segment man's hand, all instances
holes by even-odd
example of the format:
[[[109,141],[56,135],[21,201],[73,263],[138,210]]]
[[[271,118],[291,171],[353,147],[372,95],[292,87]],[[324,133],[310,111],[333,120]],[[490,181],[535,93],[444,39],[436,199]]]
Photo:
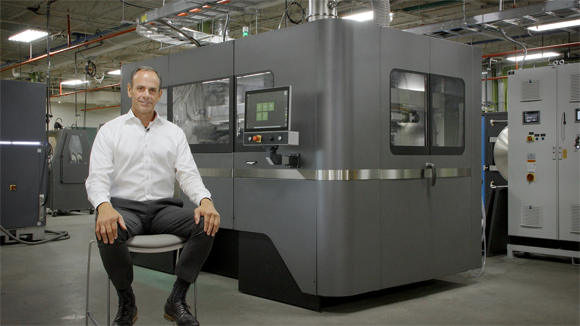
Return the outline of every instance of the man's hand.
[[[199,224],[201,215],[204,217],[204,231],[209,235],[214,236],[218,230],[220,225],[220,216],[214,206],[212,201],[207,198],[202,199],[199,207],[195,209],[195,213],[194,218],[196,224]]]
[[[122,229],[127,230],[126,226],[122,217],[112,206],[109,202],[104,202],[97,207],[98,215],[96,223],[96,227],[95,232],[98,239],[100,240],[102,239],[105,244],[112,244],[117,237],[117,223]]]

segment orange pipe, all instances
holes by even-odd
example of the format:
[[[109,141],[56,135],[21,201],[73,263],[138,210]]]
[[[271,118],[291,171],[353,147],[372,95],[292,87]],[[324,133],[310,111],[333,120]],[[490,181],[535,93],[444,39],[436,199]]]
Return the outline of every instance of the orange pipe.
[[[58,51],[50,52],[49,55],[52,56],[75,49],[108,39],[114,37],[128,33],[136,30],[136,28],[134,27],[127,30],[119,32],[103,37],[90,41],[89,41],[59,50]],[[30,59],[21,63],[0,70],[2,72],[24,65],[30,63],[43,59],[47,57],[47,53],[34,58]]]
[[[529,49],[528,48],[528,52],[538,51],[545,50],[560,48],[571,47],[576,46],[580,46],[580,42],[573,42],[575,43],[570,43],[555,45],[540,47]],[[503,56],[511,54],[523,53],[526,51],[522,50],[513,50],[515,51],[511,51],[500,53],[482,55],[482,58],[487,58],[492,57]]]
[[[99,107],[88,109],[83,109],[80,111],[88,111],[92,110],[105,109],[110,108],[119,107],[122,105],[117,105],[115,106]]]
[[[80,90],[76,92],[62,93],[62,83],[61,86],[61,93],[57,95],[52,95],[49,97],[59,97],[64,96],[73,95],[76,93],[81,93],[90,91],[94,91],[103,89],[115,87],[120,86],[120,83],[116,84],[113,84],[101,87],[90,89],[84,90]]]

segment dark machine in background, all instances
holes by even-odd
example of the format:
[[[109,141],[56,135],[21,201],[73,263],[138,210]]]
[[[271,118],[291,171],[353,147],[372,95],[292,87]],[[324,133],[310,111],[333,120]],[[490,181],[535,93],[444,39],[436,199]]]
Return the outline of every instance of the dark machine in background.
[[[88,199],[85,186],[85,182],[88,176],[89,167],[90,147],[87,131],[75,129],[62,129],[49,131],[49,141],[53,147],[53,153],[49,161],[49,187],[47,207],[50,209],[53,216],[65,212],[87,210],[92,214],[94,209]]]
[[[141,65],[151,66],[160,73],[168,100],[167,116],[186,133],[195,160],[221,216],[221,227],[206,267],[211,271],[238,277],[241,292],[316,310],[320,309],[323,297],[345,297],[425,280],[481,267],[481,185],[480,116],[481,49],[363,23],[336,19],[327,19],[122,66],[121,84],[126,86],[131,71]],[[273,164],[271,146],[244,146],[256,136],[271,137],[254,132],[246,135],[244,109],[247,94],[255,90],[281,86],[292,86],[292,131],[299,133],[299,141],[291,141],[292,146],[280,146],[274,154],[286,158],[299,153],[299,165]],[[270,100],[255,109],[256,120],[270,118]],[[122,93],[122,114],[130,109],[130,99]],[[185,204],[194,207],[182,193]]]
[[[489,113],[483,113],[482,120],[484,133],[482,138],[483,146],[483,164],[484,168],[483,183],[482,187],[483,191],[486,210],[486,254],[488,257],[495,256],[507,253],[507,244],[509,243],[508,228],[508,195],[507,186],[508,182],[500,172],[506,171],[504,174],[507,178],[507,147],[505,152],[501,150],[505,141],[507,143],[507,134],[502,136],[502,132],[507,125],[507,112],[491,112]],[[497,152],[497,156],[493,155]]]
[[[46,94],[46,85],[37,83],[4,80],[0,80],[0,160],[1,164],[0,183],[0,224],[17,238],[26,237],[31,240],[43,240],[45,236],[46,216],[45,204],[46,198],[46,181],[48,173],[47,160],[45,122]],[[13,242],[4,233],[0,232],[0,237],[3,243]]]

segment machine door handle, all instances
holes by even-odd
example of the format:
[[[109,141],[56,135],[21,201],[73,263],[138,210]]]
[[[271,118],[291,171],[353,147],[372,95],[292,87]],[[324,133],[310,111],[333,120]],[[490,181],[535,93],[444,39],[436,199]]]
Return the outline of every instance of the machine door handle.
[[[427,163],[426,165],[426,169],[430,169],[432,170],[431,181],[431,186],[435,186],[436,182],[437,175],[436,174],[436,168],[434,164],[432,163]]]

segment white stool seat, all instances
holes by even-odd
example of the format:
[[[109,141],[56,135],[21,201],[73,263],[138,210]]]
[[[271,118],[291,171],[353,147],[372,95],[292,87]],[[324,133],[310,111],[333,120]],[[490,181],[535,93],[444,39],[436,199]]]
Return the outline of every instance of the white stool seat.
[[[127,241],[128,248],[130,252],[145,253],[150,253],[165,252],[180,249],[184,247],[186,239],[178,236],[167,234],[157,234],[155,235],[141,235],[135,236],[131,238]]]

